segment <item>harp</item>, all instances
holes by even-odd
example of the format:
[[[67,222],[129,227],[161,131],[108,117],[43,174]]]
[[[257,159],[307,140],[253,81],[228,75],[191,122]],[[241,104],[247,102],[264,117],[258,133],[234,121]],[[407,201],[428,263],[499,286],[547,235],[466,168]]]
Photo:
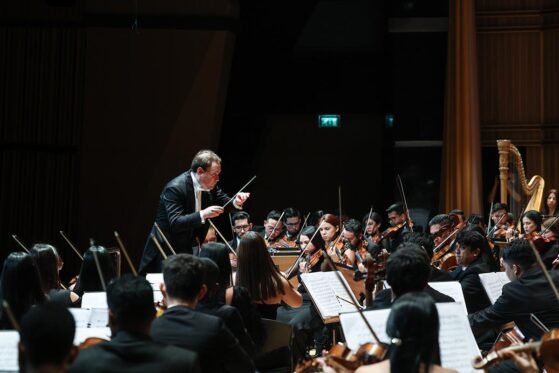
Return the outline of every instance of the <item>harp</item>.
[[[499,155],[500,195],[500,199],[501,203],[505,203],[509,205],[509,210],[517,218],[526,211],[531,210],[539,211],[543,197],[545,182],[542,176],[535,175],[528,181],[525,173],[523,160],[519,151],[509,140],[497,140],[497,144]],[[519,220],[519,227],[521,223]]]

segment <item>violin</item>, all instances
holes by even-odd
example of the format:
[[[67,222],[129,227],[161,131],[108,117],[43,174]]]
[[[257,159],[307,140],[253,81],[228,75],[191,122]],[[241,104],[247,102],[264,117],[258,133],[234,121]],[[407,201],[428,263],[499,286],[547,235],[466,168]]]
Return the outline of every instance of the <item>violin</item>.
[[[379,241],[374,243],[379,243],[382,239],[387,238],[394,238],[398,233],[401,230],[405,227],[407,223],[405,222],[404,222],[388,228],[384,231],[381,234],[378,240]]]
[[[540,341],[527,343],[504,348],[490,353],[485,358],[477,357],[473,360],[472,365],[475,369],[485,369],[503,360],[504,358],[503,353],[504,351],[525,352],[536,352],[539,358],[543,361],[544,365],[548,371],[555,371],[559,370],[559,329],[553,329],[548,332],[544,333]]]
[[[78,348],[80,351],[92,346],[109,341],[109,340],[103,338],[97,337],[89,337],[79,344]]]
[[[344,251],[344,243],[342,239],[341,241],[342,234],[340,234],[336,240],[332,242],[329,243],[327,250],[327,252],[330,257],[336,263],[345,263],[345,260],[343,255],[342,255]]]

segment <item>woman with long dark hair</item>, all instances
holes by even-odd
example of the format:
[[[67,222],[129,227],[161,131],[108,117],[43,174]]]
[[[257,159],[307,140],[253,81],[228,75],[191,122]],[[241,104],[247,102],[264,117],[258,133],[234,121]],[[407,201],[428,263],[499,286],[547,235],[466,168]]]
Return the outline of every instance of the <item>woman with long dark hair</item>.
[[[277,309],[282,301],[292,307],[300,307],[302,304],[302,297],[300,293],[294,289],[288,281],[279,271],[274,264],[267,250],[265,241],[261,236],[254,232],[249,232],[241,238],[238,249],[238,265],[236,281],[237,285],[247,288],[252,299],[257,304],[262,317],[276,320]]]
[[[92,246],[83,254],[83,260],[79,275],[78,280],[73,290],[78,296],[82,297],[85,292],[99,292],[104,291],[99,272],[96,265],[94,255],[96,255],[99,263],[105,286],[114,278],[116,272],[107,249],[101,246]]]
[[[543,210],[543,214],[549,217],[559,216],[559,211],[557,207],[557,201],[558,193],[556,189],[550,189],[547,195],[545,200],[545,204]]]
[[[376,364],[364,366],[358,369],[355,373],[373,372],[386,373],[391,372],[422,373],[454,373],[454,370],[444,368],[440,366],[439,335],[439,321],[437,309],[433,300],[426,292],[412,292],[403,295],[396,300],[392,307],[386,326],[386,332],[392,343],[388,352],[388,359]]]
[[[215,262],[219,268],[219,275],[217,281],[217,288],[214,294],[201,302],[219,301],[224,304],[230,305],[236,308],[240,313],[247,330],[254,341],[258,344],[262,342],[264,335],[261,317],[246,288],[232,285],[232,270],[229,257],[229,250],[224,244],[212,242],[203,247],[200,252],[199,256],[203,258],[208,258]]]
[[[43,290],[39,274],[36,265],[31,256],[23,252],[13,252],[5,259],[0,279],[0,298],[8,303],[16,321],[19,323],[23,315],[34,305],[46,301],[47,297]],[[0,329],[15,329],[4,311],[3,310],[0,322]]]
[[[80,298],[76,293],[62,288],[59,273],[63,265],[63,263],[55,247],[51,245],[39,243],[34,245],[30,252],[30,254],[34,261],[38,269],[41,279],[44,292],[48,295],[49,300],[63,305],[67,307],[78,306]]]

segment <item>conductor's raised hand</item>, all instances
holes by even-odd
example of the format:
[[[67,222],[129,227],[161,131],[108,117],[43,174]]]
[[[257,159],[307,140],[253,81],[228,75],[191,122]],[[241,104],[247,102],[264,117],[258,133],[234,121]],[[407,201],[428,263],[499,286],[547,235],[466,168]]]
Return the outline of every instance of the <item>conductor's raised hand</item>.
[[[210,206],[201,211],[201,216],[204,220],[207,219],[216,217],[220,215],[224,212],[224,208],[220,206],[217,206],[213,205],[215,206]]]
[[[247,200],[250,196],[250,193],[242,192],[243,193],[239,193],[235,196],[235,200],[234,202],[235,206],[240,207],[244,206],[243,205]]]

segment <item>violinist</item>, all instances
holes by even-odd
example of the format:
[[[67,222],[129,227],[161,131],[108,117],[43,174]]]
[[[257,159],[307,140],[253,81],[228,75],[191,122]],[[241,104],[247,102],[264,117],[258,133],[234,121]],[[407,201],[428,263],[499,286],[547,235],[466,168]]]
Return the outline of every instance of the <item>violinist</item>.
[[[233,214],[231,218],[232,224],[232,228],[235,234],[235,236],[229,243],[232,248],[236,250],[238,246],[240,240],[247,232],[252,230],[253,227],[250,216],[246,211],[240,211]]]
[[[336,263],[345,262],[344,253],[344,248],[343,241],[339,237],[340,233],[340,222],[338,216],[331,214],[326,214],[321,217],[320,222],[320,234],[325,244],[326,249],[328,254],[332,259]]]
[[[284,210],[283,223],[286,228],[285,237],[286,241],[292,242],[296,241],[302,226],[302,216],[300,212],[296,209],[292,208],[288,208]]]
[[[8,255],[4,262],[0,279],[0,293],[2,300],[8,302],[16,322],[20,323],[22,317],[29,309],[38,304],[45,302],[47,298],[42,286],[39,273],[35,263],[29,254],[22,252],[13,252]],[[15,329],[8,317],[6,312],[2,312],[0,320],[0,329]]]
[[[176,371],[199,372],[198,357],[194,352],[174,346],[164,345],[154,342],[150,336],[150,329],[155,316],[153,291],[148,281],[141,277],[126,274],[110,283],[107,288],[107,301],[109,308],[109,324],[113,338],[109,341],[96,344],[81,351],[69,372],[131,371],[139,368],[143,371]]]
[[[429,222],[429,230],[435,247],[433,253],[433,264],[439,268],[447,270],[451,270],[455,268],[456,264],[455,255],[452,251],[453,249],[452,243],[454,240],[455,236],[450,236],[458,233],[456,232],[462,228],[457,228],[457,221],[453,221],[450,215],[444,214],[440,214],[433,217]]]
[[[73,344],[76,327],[74,317],[64,306],[56,303],[47,302],[31,308],[22,318],[20,326],[20,341],[18,347],[18,357],[20,372],[24,373],[31,372],[67,372],[70,365],[78,355],[78,349]]]
[[[406,232],[404,235],[404,243],[410,242],[419,246],[425,251],[428,256],[430,261],[432,260],[434,244],[427,233],[411,232]],[[453,281],[452,278],[448,272],[431,265],[429,278],[428,281],[430,282],[434,282]]]
[[[80,298],[76,293],[62,288],[60,279],[59,272],[62,269],[63,263],[57,251],[53,246],[46,244],[35,244],[30,251],[30,254],[37,266],[43,287],[44,292],[48,295],[50,301],[58,302],[67,307],[78,307]]]
[[[109,253],[107,249],[102,246],[92,246],[83,254],[83,260],[77,282],[73,290],[80,298],[86,292],[99,292],[104,290],[101,278],[95,262],[95,254],[97,257],[103,278],[104,283],[107,284],[117,275]]]
[[[366,227],[365,232],[365,237],[371,240],[378,247],[373,250],[374,253],[383,249],[389,250],[390,244],[388,238],[383,238],[382,233],[380,229],[383,223],[382,216],[378,213],[373,211],[371,214],[368,214],[363,217],[362,224]]]
[[[507,275],[511,282],[503,286],[502,294],[494,304],[469,316],[470,324],[476,340],[489,330],[513,321],[527,339],[531,338],[537,340],[541,337],[543,332],[530,321],[530,314],[537,316],[549,329],[559,327],[559,304],[542,271],[537,264],[535,256],[529,242],[525,240],[516,240],[511,242],[504,248],[502,261]],[[559,285],[559,274],[552,270],[551,275],[555,284]]]
[[[389,222],[392,229],[392,231],[389,227],[390,233],[389,241],[390,245],[390,252],[394,252],[399,245],[403,242],[403,233],[411,230],[407,223],[409,219],[403,205],[400,203],[394,203],[385,210]],[[389,236],[386,233],[385,236]]]
[[[300,263],[299,272],[303,273],[320,271],[324,259],[322,255],[322,249],[324,246],[324,242],[320,234],[315,235],[316,229],[314,226],[307,226],[302,231],[300,237],[300,244],[301,248],[305,253],[305,255]],[[301,281],[299,281],[300,285]]]
[[[374,247],[373,242],[364,237],[361,223],[354,219],[349,219],[344,225],[343,236],[342,238],[344,246],[344,254],[346,258],[346,264],[351,265],[359,265],[360,272],[366,272],[363,263],[367,254],[373,251]]]
[[[491,271],[490,265],[483,260],[484,241],[484,237],[477,232],[471,231],[463,231],[457,234],[455,254],[458,266],[455,270],[451,272],[452,280],[460,282],[464,296],[468,313],[472,313],[478,311],[487,307],[491,304],[481,283],[479,276],[480,273],[486,273]]]
[[[504,240],[508,229],[511,226],[507,223],[509,219],[508,214],[508,206],[503,203],[495,203],[492,210],[491,215],[492,226],[489,232],[489,238],[493,240]]]
[[[520,239],[532,240],[538,236],[541,230],[542,220],[542,216],[538,211],[534,210],[529,210],[524,213],[521,218],[522,225],[521,227],[522,231],[517,237],[511,230],[507,231],[507,237],[509,240]]]
[[[282,220],[280,220],[281,216],[280,212],[276,210],[271,210],[264,221],[263,231],[262,228],[259,232],[260,235],[262,235],[267,243],[268,247],[281,248],[281,240],[284,235],[284,225]]]
[[[388,359],[376,364],[362,366],[354,372],[359,373],[386,373],[395,372],[418,373],[458,373],[454,370],[441,367],[439,341],[439,318],[437,309],[432,298],[423,292],[410,292],[399,298],[392,307],[386,326],[386,334],[391,340],[388,352]]]

